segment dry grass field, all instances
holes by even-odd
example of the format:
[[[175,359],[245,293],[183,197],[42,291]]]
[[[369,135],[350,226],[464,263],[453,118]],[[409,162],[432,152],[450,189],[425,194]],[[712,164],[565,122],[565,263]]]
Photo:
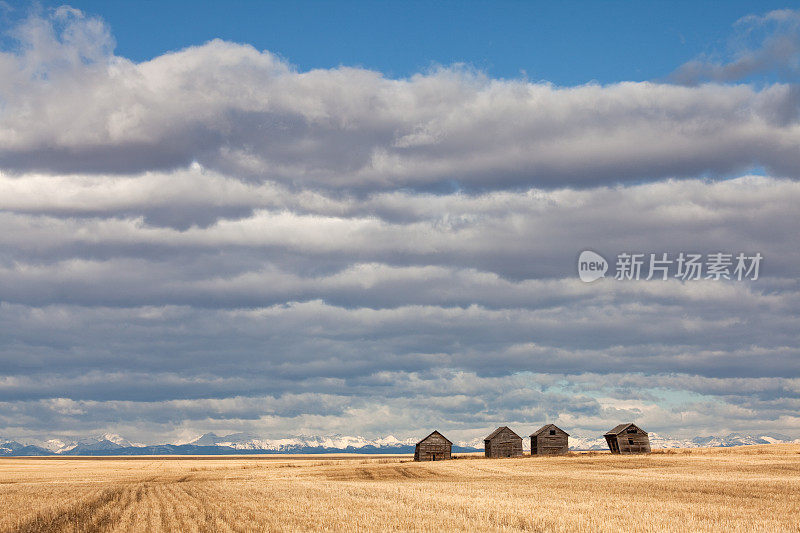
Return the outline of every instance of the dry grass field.
[[[557,458],[486,459],[473,457],[435,463],[413,463],[406,457],[343,456],[195,458],[0,458],[0,531],[142,531],[434,531],[800,531],[800,445],[772,445],[728,449],[682,450],[636,457],[589,453]]]

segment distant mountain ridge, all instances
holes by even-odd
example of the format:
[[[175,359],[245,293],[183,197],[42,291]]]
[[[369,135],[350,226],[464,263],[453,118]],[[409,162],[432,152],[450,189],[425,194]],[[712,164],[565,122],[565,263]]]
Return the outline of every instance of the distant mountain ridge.
[[[187,442],[169,444],[147,445],[132,442],[116,434],[108,434],[71,441],[52,439],[22,443],[12,440],[0,439],[0,456],[60,456],[163,455],[307,454],[340,453],[402,454],[413,453],[417,438],[398,439],[392,436],[369,440],[359,436],[332,435],[324,436],[293,436],[277,439],[269,439],[246,433],[237,433],[221,436],[211,433],[207,433]],[[754,435],[735,433],[722,437],[717,436],[697,437],[690,439],[675,439],[650,432],[652,449],[671,448],[725,447],[747,445],[784,443],[800,443],[800,439],[792,439],[782,435]],[[570,437],[570,450],[607,450],[604,437]],[[454,444],[453,452],[477,452],[483,450],[483,439],[477,438],[470,441],[459,441]],[[522,443],[529,443],[526,437]]]
[[[358,436],[331,435],[327,436],[296,436],[279,439],[265,439],[245,433],[237,433],[220,437],[213,433],[207,433],[187,443],[194,445],[208,445],[227,446],[235,449],[244,450],[258,449],[291,453],[300,448],[320,448],[341,450],[346,449],[358,449],[367,447],[382,448],[400,448],[409,447],[413,448],[418,439],[410,438],[400,440],[392,436],[371,440]]]
[[[732,433],[725,436],[716,436],[696,437],[689,439],[676,439],[651,432],[649,435],[652,449],[687,448],[714,447],[727,447],[747,445],[788,443],[800,443],[800,439],[795,439],[782,435],[755,435]],[[570,450],[607,450],[606,440],[602,437],[570,437]]]

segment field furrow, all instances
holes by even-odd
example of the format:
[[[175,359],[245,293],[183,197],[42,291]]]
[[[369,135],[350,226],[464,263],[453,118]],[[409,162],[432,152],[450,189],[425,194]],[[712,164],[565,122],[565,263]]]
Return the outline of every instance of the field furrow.
[[[600,454],[493,460],[471,457],[436,463],[414,463],[403,457],[358,457],[312,460],[287,457],[242,458],[54,459],[22,458],[0,460],[0,532],[205,532],[238,533],[265,531],[565,531],[588,532],[734,531],[751,532],[800,531],[800,445],[777,445],[727,450],[697,450],[690,453],[657,453],[641,457],[623,457]]]

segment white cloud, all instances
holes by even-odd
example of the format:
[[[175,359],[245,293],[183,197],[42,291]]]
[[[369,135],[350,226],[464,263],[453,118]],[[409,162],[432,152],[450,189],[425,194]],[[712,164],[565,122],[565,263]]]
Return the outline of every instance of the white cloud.
[[[773,10],[763,15],[748,15],[738,20],[734,25],[734,35],[730,40],[728,53],[722,58],[705,55],[686,63],[672,73],[671,78],[679,83],[694,84],[709,80],[720,82],[739,81],[755,75],[773,74],[783,79],[796,83],[800,74],[800,11],[787,9]],[[797,103],[784,111],[788,113],[787,119],[797,120]]]

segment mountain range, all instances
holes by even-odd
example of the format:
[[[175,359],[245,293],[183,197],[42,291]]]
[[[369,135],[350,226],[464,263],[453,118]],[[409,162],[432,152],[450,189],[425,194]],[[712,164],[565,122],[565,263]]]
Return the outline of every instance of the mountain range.
[[[351,453],[402,454],[413,453],[417,438],[398,439],[392,436],[372,440],[357,436],[334,435],[324,436],[295,436],[277,439],[269,439],[246,433],[237,433],[221,436],[210,432],[191,440],[169,444],[148,445],[132,442],[116,434],[107,434],[70,441],[55,438],[21,443],[17,441],[0,438],[0,456],[48,456],[159,455],[194,455]],[[800,439],[793,440],[783,435],[756,435],[733,433],[726,436],[695,437],[691,439],[676,439],[650,432],[651,448],[664,448],[730,447],[744,445],[786,443],[800,443]],[[592,437],[570,436],[570,450],[606,450],[607,446],[603,437]],[[483,449],[482,439],[477,438],[470,441],[461,441],[454,443],[453,452],[477,452]]]

